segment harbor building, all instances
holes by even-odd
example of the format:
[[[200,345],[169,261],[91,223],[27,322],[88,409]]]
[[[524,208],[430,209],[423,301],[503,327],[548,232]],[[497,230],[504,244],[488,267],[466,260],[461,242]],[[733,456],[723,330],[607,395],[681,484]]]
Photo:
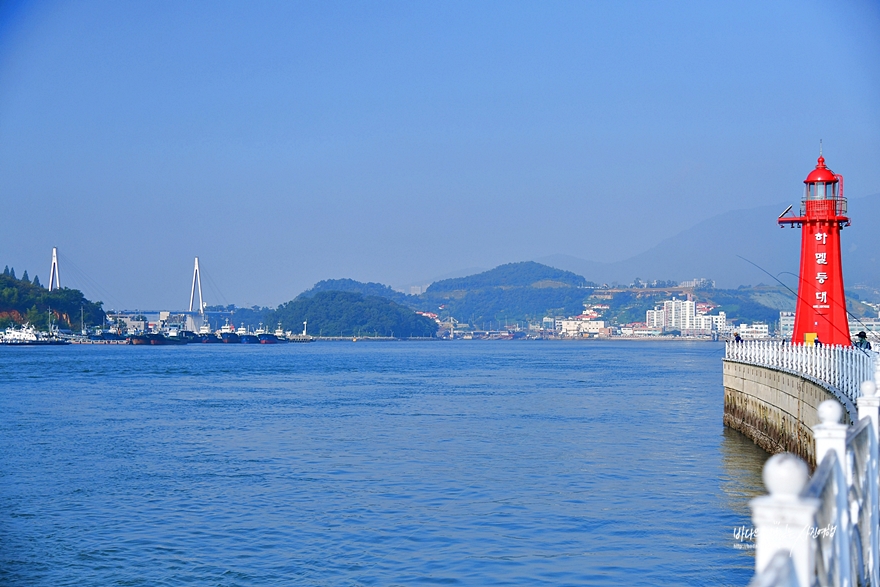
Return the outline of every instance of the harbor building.
[[[560,335],[567,337],[579,337],[605,335],[610,334],[610,329],[606,328],[605,322],[600,320],[588,320],[568,319],[566,320],[561,320],[561,324]]]
[[[779,336],[784,339],[790,340],[794,331],[794,324],[795,312],[781,311],[779,321]]]

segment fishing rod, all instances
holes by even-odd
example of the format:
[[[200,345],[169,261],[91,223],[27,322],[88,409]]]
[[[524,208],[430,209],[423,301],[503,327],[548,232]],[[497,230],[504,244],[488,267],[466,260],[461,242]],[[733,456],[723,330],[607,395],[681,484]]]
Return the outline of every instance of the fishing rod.
[[[754,266],[769,276],[781,285],[787,290],[794,295],[797,300],[807,303],[798,293],[794,291],[777,277],[750,260],[740,255],[736,256]],[[825,316],[820,314],[819,316],[825,320],[830,326],[840,334],[844,334],[847,338],[851,338],[849,331],[844,331],[837,325],[833,323]],[[844,300],[844,308],[847,314],[855,318],[864,328],[864,324],[847,309]],[[866,350],[854,345],[852,347],[859,349],[863,354],[868,355]],[[797,279],[801,280],[800,275]]]
[[[854,314],[844,307],[845,311],[849,316],[851,318],[860,324],[866,333],[876,342],[880,342],[880,335],[876,332],[871,330],[861,321],[859,317]],[[786,274],[791,275],[795,277],[800,280],[802,280],[799,275],[797,275],[791,272],[782,272],[779,274]]]

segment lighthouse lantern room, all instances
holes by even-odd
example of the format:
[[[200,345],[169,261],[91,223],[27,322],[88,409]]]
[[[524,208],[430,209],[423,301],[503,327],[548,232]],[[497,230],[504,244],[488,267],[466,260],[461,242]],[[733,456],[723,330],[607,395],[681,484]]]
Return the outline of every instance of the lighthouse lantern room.
[[[843,190],[843,177],[827,168],[821,152],[816,167],[804,180],[805,188],[799,216],[782,216],[778,219],[779,225],[801,226],[801,252],[797,306],[792,342],[802,344],[814,344],[818,341],[822,344],[851,345],[850,341],[842,272],[840,232],[849,222]]]

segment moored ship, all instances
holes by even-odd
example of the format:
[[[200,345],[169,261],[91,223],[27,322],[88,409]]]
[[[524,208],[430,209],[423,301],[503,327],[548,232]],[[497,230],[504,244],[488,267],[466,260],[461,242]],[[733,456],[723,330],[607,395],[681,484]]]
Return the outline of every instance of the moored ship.
[[[250,332],[249,329],[244,327],[245,326],[240,326],[236,331],[240,343],[245,344],[259,344],[260,342],[258,336]]]
[[[260,344],[276,344],[280,342],[276,335],[272,333],[267,332],[261,333],[257,335]]]
[[[279,341],[276,335],[270,332],[269,332],[267,328],[263,328],[261,323],[260,327],[253,333],[258,337],[258,339],[260,344],[277,344]]]
[[[0,342],[5,345],[23,345],[27,346],[46,345],[66,345],[70,342],[57,337],[53,334],[39,332],[32,326],[25,324],[19,330],[11,327],[7,328],[0,338]]]
[[[275,338],[278,343],[285,343],[289,342],[287,338],[287,335],[282,328],[281,322],[279,322],[277,327],[274,333]]]
[[[215,333],[211,331],[210,325],[206,320],[199,329],[197,342],[204,343],[218,343],[222,341]]]
[[[239,343],[240,341],[239,337],[235,330],[234,325],[231,325],[227,319],[225,324],[220,328],[220,342],[225,343]]]
[[[175,345],[182,345],[187,344],[187,339],[177,336],[167,336],[163,333],[151,332],[136,334],[129,335],[126,340],[130,345],[148,345],[152,346]]]
[[[150,345],[150,339],[147,334],[131,334],[126,338],[128,344],[135,345]]]

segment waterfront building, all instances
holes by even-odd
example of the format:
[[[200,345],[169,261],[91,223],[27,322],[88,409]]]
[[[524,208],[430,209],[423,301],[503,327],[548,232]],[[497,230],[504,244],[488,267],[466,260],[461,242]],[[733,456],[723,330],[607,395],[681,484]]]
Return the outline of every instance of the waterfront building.
[[[637,325],[632,328],[631,336],[642,337],[661,336],[663,332],[662,328],[652,327],[645,325]]]
[[[762,323],[754,323],[752,324],[741,324],[736,328],[742,339],[764,339],[769,338],[769,325]]]
[[[666,325],[665,312],[663,309],[655,309],[653,310],[647,310],[646,315],[646,325],[651,328],[662,328]]]
[[[668,330],[676,329],[681,330],[694,328],[694,319],[696,315],[696,306],[695,302],[688,300],[681,300],[674,298],[663,303],[663,308],[665,320],[665,328]]]
[[[727,322],[726,313],[722,311],[715,315],[708,315],[699,310],[712,309],[716,307],[708,304],[673,298],[673,300],[666,300],[662,305],[646,311],[646,327],[653,329],[658,328],[666,330],[679,330],[690,335],[709,335],[713,332],[723,333],[728,332],[730,327]]]
[[[579,337],[603,334],[607,334],[605,321],[588,320],[568,319],[561,321],[561,327],[560,332],[562,336],[573,337]]]
[[[782,339],[791,339],[794,329],[795,312],[791,312],[781,311],[779,321],[779,334]]]
[[[850,333],[850,338],[855,338],[859,331],[863,331],[868,334],[868,338],[874,345],[880,338],[880,318],[870,319],[867,318],[859,320],[852,319],[849,325]],[[874,347],[875,351],[879,347]]]
[[[731,331],[731,324],[727,320],[726,314],[724,311],[720,311],[717,315],[708,316],[712,319],[714,326],[714,330],[721,334],[727,333]]]
[[[694,316],[693,327],[694,330],[705,331],[710,334],[715,328],[715,322],[712,316],[700,315]]]

